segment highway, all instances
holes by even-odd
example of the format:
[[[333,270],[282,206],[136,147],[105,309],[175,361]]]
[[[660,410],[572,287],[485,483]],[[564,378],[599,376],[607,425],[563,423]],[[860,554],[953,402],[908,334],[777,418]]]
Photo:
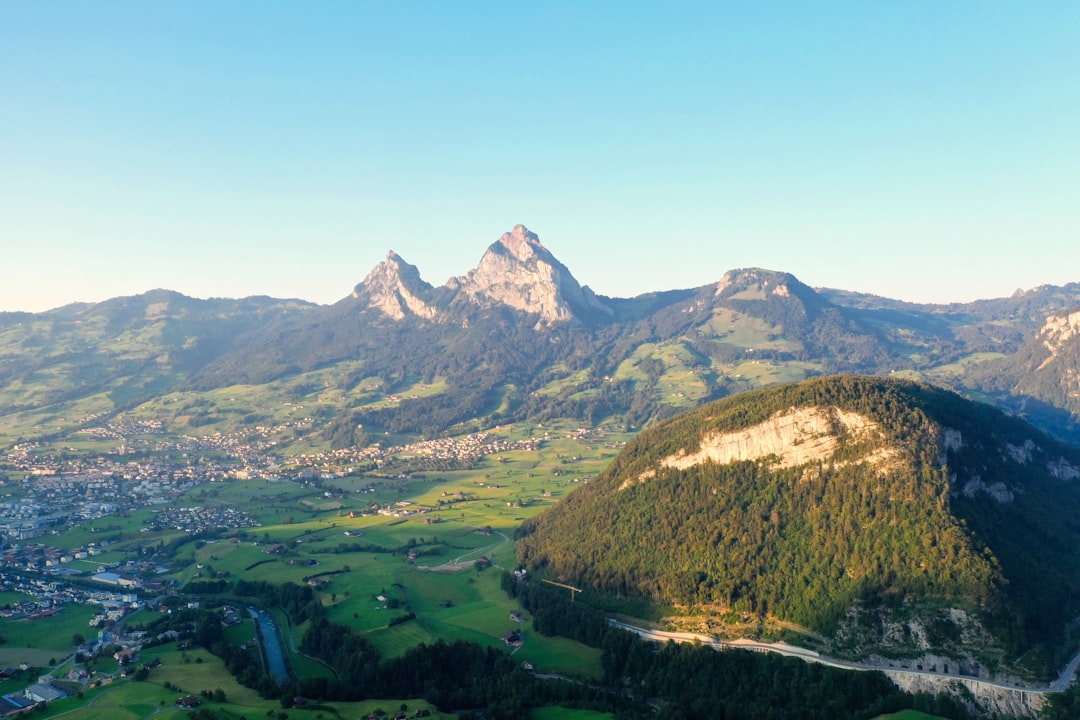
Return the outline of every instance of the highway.
[[[760,652],[773,652],[783,655],[842,669],[858,671],[869,671],[878,670],[890,675],[902,675],[926,677],[942,680],[959,680],[979,683],[985,686],[1026,693],[1045,694],[1063,691],[1071,684],[1080,665],[1080,652],[1069,662],[1057,679],[1044,686],[1030,686],[1010,684],[972,676],[878,666],[852,662],[826,657],[814,651],[782,643],[766,643],[745,639],[730,641],[720,641],[708,636],[686,633],[668,632],[643,628],[609,618],[609,624],[635,633],[644,638],[660,642],[673,641],[683,643],[699,643],[719,650],[742,649]]]

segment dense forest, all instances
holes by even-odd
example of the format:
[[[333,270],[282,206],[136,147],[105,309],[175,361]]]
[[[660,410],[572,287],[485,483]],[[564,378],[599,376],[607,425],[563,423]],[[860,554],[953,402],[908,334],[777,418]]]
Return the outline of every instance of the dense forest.
[[[201,609],[179,609],[142,627],[152,637],[169,629],[221,656],[238,680],[289,707],[297,696],[316,701],[365,699],[375,697],[423,698],[445,711],[459,712],[461,716],[513,720],[528,716],[528,709],[555,705],[611,712],[620,720],[728,719],[769,720],[866,720],[881,713],[913,707],[956,720],[969,720],[965,707],[946,697],[914,696],[903,693],[879,673],[850,673],[779,656],[742,652],[724,652],[688,645],[658,645],[608,624],[604,611],[582,602],[570,603],[564,594],[538,583],[524,582],[505,572],[501,584],[533,617],[534,631],[568,637],[601,649],[602,678],[591,683],[532,675],[504,651],[463,641],[423,644],[394,659],[383,658],[364,638],[347,627],[328,622],[308,587],[243,582],[231,587],[205,584],[193,585],[191,590],[224,592],[224,597],[284,608],[295,621],[311,620],[302,642],[302,651],[325,662],[335,670],[335,678],[308,678],[281,684],[262,672],[258,656],[224,641],[219,609],[213,601]]]
[[[614,595],[639,596],[701,612],[770,615],[830,634],[851,606],[896,608],[917,597],[930,628],[942,619],[936,608],[960,607],[978,615],[990,627],[1007,655],[1014,657],[1034,643],[1057,639],[1080,605],[1079,566],[1073,549],[1080,540],[1080,489],[1055,475],[1054,467],[1080,467],[1077,452],[1040,434],[1022,421],[929,385],[844,375],[744,394],[710,404],[644,431],[615,460],[600,478],[523,526],[517,543],[522,564]],[[847,438],[830,458],[794,467],[781,467],[774,457],[721,464],[706,462],[682,469],[663,466],[661,458],[697,452],[704,435],[746,429],[799,406],[835,408],[873,419],[878,434]],[[884,452],[892,455],[887,465],[865,461]],[[946,453],[946,428],[956,438]]]

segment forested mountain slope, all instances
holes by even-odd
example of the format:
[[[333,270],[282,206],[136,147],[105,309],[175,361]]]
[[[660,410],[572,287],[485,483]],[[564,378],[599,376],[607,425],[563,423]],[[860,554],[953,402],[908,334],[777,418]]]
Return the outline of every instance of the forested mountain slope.
[[[643,431],[598,478],[523,527],[518,541],[519,559],[526,567],[609,594],[641,597],[721,622],[745,623],[748,616],[793,622],[831,637],[833,646],[863,653],[888,647],[914,655],[946,650],[961,658],[995,649],[998,659],[1014,658],[1040,642],[1060,640],[1065,625],[1080,607],[1080,453],[1043,435],[1023,421],[941,389],[912,382],[853,376],[835,376],[746,393],[705,405]],[[892,624],[900,640],[866,632]]]

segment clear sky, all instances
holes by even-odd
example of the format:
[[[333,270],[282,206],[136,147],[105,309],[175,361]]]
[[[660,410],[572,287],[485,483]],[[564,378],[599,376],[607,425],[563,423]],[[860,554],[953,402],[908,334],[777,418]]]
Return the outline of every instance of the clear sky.
[[[38,310],[165,287],[198,297],[276,296],[330,303],[344,296],[393,248],[436,286],[474,267],[487,246],[515,224],[525,223],[579,279],[601,294],[621,296],[714,283],[729,269],[754,266],[791,272],[811,286],[839,287],[914,301],[962,301],[1080,279],[1080,2],[668,2],[67,2],[0,2],[0,310]]]

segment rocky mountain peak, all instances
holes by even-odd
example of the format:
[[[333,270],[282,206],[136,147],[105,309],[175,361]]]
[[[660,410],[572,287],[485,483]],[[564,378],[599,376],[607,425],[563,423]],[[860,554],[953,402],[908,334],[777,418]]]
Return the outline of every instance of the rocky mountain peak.
[[[359,300],[366,300],[367,304],[396,320],[404,319],[408,314],[430,319],[438,312],[428,297],[434,288],[421,278],[417,267],[408,263],[391,249],[384,261],[378,264],[354,290],[353,297]]]
[[[550,253],[541,243],[538,236],[523,225],[518,223],[510,232],[506,232],[497,241],[516,258],[523,263],[538,255],[542,254],[553,259]]]
[[[587,318],[598,314],[611,316],[614,312],[588,288],[580,285],[567,268],[542,245],[538,236],[519,224],[503,235],[488,248],[477,267],[465,276],[451,280],[448,286],[473,302],[506,305],[522,312],[539,314],[539,325],[550,325],[562,322],[580,322]]]
[[[771,271],[758,268],[750,268],[728,271],[716,285],[715,297],[766,300],[769,296],[786,297],[791,295],[793,289],[801,284],[795,277],[787,273]]]

